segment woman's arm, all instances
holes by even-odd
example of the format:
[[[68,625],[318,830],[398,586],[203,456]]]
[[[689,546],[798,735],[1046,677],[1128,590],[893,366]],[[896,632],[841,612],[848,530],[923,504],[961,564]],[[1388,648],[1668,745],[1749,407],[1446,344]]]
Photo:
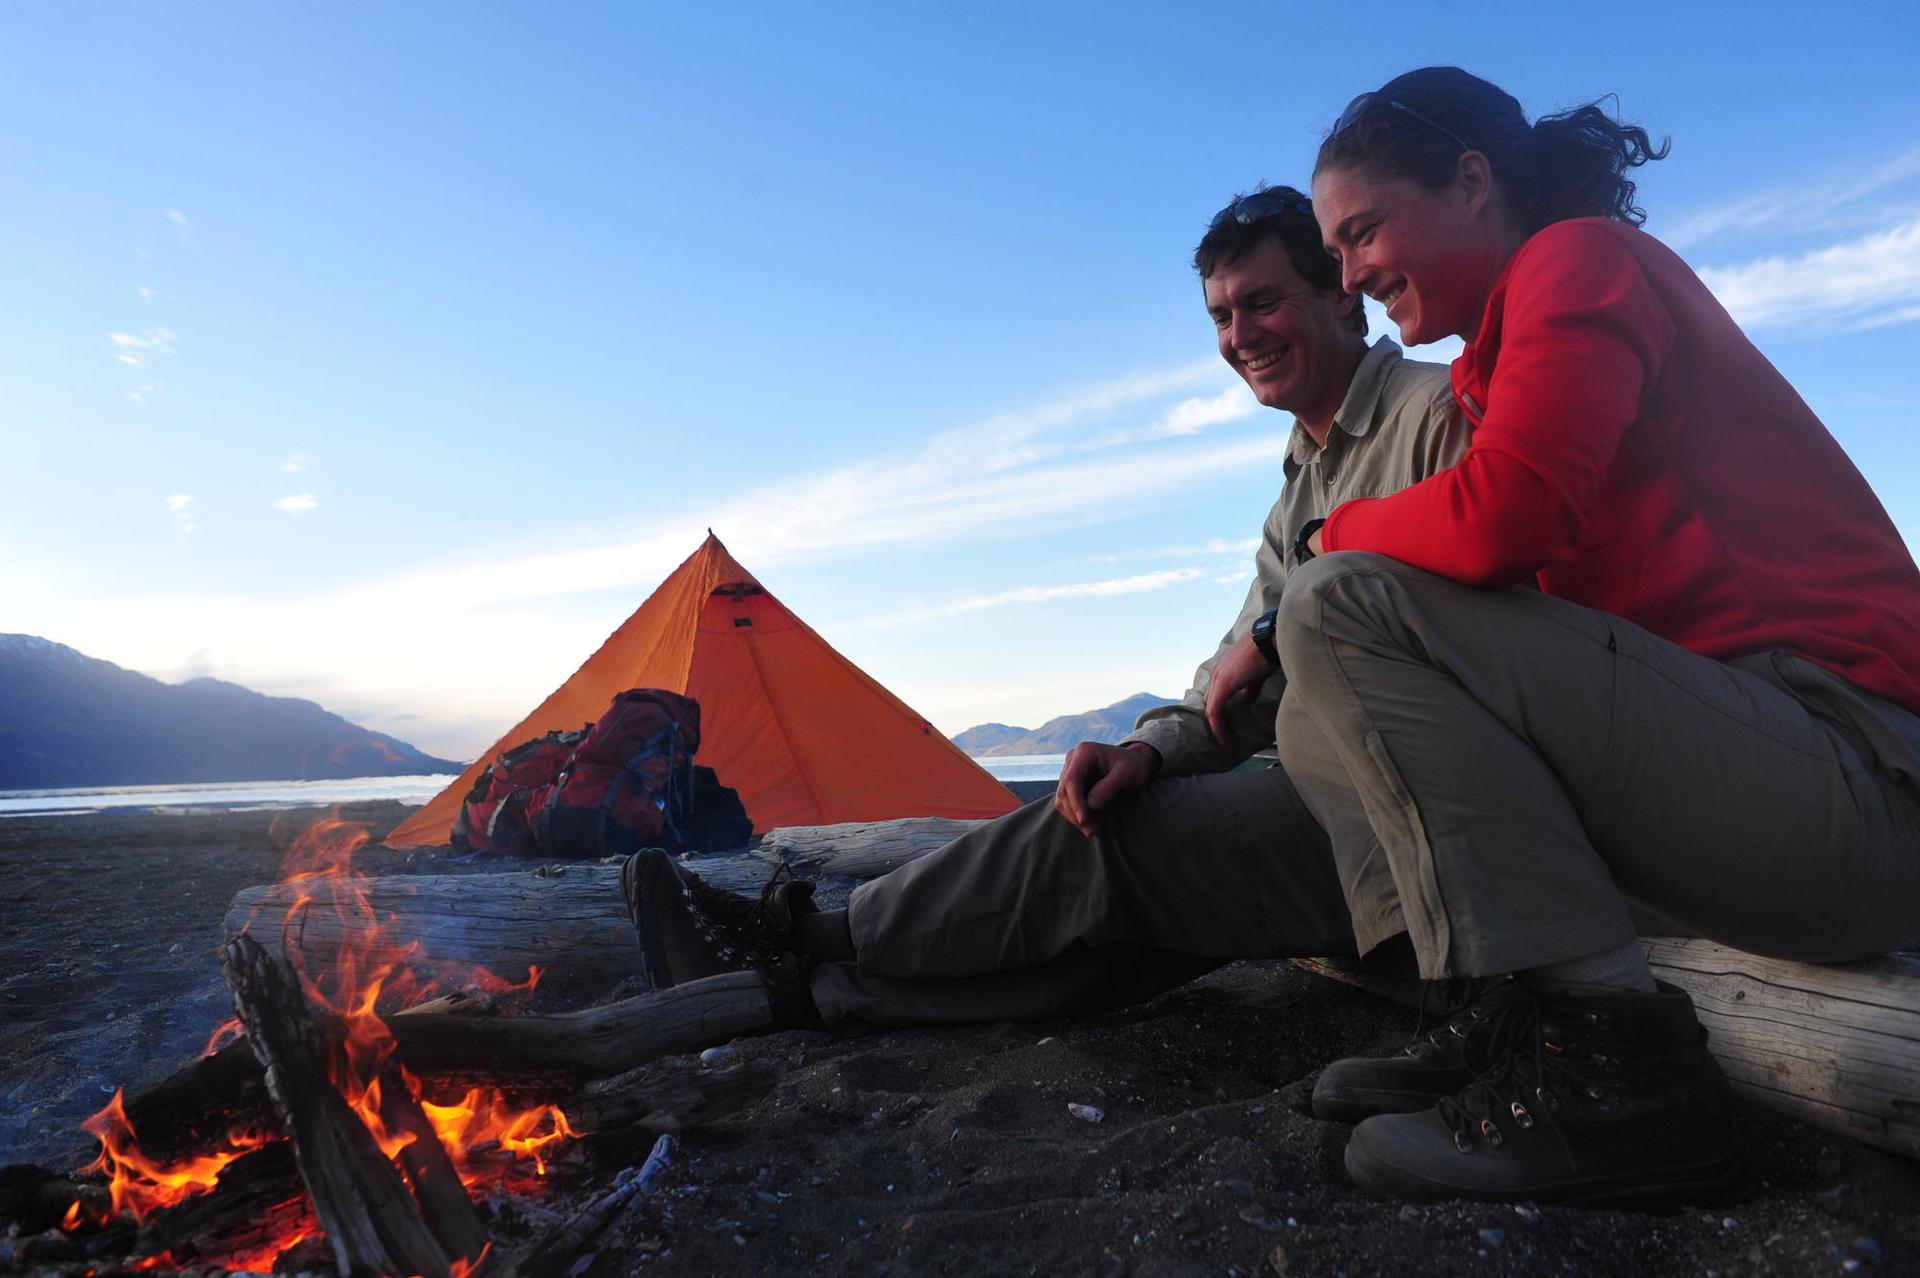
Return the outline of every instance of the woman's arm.
[[[1472,585],[1501,586],[1529,580],[1543,564],[1572,556],[1588,514],[1606,491],[1609,469],[1623,434],[1639,416],[1644,391],[1655,380],[1674,336],[1674,324],[1629,250],[1604,229],[1575,222],[1551,226],[1521,247],[1496,298],[1498,350],[1485,410],[1466,454],[1455,467],[1393,496],[1347,502],[1334,511],[1321,535],[1324,550],[1370,550]]]

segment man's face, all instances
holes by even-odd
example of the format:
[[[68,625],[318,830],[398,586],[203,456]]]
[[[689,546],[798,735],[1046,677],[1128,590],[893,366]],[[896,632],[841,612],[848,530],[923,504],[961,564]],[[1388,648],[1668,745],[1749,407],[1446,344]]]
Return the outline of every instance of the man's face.
[[[1283,243],[1268,239],[1231,264],[1220,265],[1204,282],[1205,301],[1216,328],[1222,358],[1240,374],[1261,404],[1299,414],[1336,410],[1343,395],[1350,362],[1341,358],[1344,348],[1356,339],[1348,317],[1358,298],[1323,293],[1306,282],[1293,266]]]

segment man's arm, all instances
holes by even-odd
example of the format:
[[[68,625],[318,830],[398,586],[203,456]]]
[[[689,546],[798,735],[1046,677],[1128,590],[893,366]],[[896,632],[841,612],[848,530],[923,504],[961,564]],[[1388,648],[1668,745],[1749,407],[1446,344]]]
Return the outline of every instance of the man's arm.
[[[1239,614],[1214,651],[1196,670],[1191,685],[1180,702],[1143,713],[1135,729],[1121,744],[1142,743],[1153,748],[1162,761],[1159,775],[1191,775],[1230,770],[1271,739],[1273,724],[1285,680],[1277,669],[1267,673],[1252,696],[1228,698],[1223,715],[1229,739],[1218,740],[1207,718],[1208,693],[1216,677],[1233,665],[1236,651],[1247,645],[1253,620],[1279,605],[1287,571],[1286,545],[1291,532],[1283,525],[1283,505],[1277,502],[1269,513],[1254,560],[1254,576]]]

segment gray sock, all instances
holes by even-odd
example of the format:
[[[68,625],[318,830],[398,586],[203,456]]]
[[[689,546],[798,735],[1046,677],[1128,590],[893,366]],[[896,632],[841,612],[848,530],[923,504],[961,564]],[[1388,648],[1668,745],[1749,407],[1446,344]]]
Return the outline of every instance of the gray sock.
[[[1552,989],[1574,987],[1630,989],[1648,993],[1656,992],[1656,986],[1641,946],[1636,940],[1613,949],[1530,969],[1523,973],[1530,983]]]

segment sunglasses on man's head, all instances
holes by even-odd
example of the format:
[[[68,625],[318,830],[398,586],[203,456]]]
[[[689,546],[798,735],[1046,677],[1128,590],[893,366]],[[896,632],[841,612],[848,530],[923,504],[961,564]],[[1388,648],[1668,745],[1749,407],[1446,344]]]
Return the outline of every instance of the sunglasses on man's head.
[[[1451,139],[1463,153],[1471,149],[1457,133],[1428,116],[1397,100],[1380,98],[1378,92],[1361,93],[1351,101],[1336,121],[1331,136],[1337,136],[1355,125],[1376,105],[1400,111]]]
[[[1294,214],[1312,218],[1311,202],[1290,191],[1272,189],[1237,198],[1212,218],[1209,229],[1216,229],[1230,222],[1247,225],[1281,214]]]

